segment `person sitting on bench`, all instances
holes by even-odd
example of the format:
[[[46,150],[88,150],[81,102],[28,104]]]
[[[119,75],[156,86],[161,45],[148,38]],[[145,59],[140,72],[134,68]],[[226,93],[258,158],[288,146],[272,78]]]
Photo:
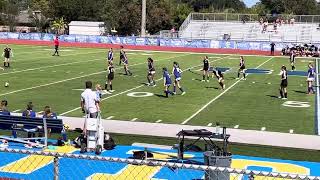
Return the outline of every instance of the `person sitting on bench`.
[[[58,119],[57,116],[57,114],[51,110],[50,106],[45,106],[44,111],[43,118],[50,119]],[[50,138],[51,134],[51,130],[52,129],[48,128],[48,135]]]
[[[10,116],[10,113],[7,108],[8,103],[7,100],[2,100],[0,106],[0,115],[5,115]]]
[[[32,102],[29,102],[27,105],[26,110],[22,112],[22,116],[25,117],[34,118],[36,117],[36,113],[37,112],[33,111],[33,106]],[[39,130],[38,129],[37,127],[29,126],[24,126],[24,130],[25,128],[28,133],[28,138],[35,137],[35,131]],[[33,132],[30,132],[31,131]]]

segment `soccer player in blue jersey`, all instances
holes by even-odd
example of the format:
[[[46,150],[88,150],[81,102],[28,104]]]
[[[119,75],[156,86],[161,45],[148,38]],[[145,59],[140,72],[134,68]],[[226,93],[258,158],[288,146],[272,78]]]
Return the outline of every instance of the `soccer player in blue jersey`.
[[[114,54],[113,55],[113,50],[111,47],[108,52],[107,59],[107,68],[109,66],[110,62],[113,62]]]
[[[164,67],[163,69],[163,73],[164,87],[164,92],[167,98],[168,98],[168,96],[169,94],[174,95],[174,93],[169,90],[169,86],[170,87],[172,83],[170,75],[168,72],[167,68]]]
[[[309,67],[308,72],[307,78],[308,90],[308,94],[314,94],[315,92],[313,88],[313,84],[315,76],[315,70],[312,64],[310,63],[309,62],[308,69]]]
[[[184,95],[186,93],[183,89],[181,85],[180,86],[181,76],[182,70],[180,68],[178,63],[176,62],[173,63],[173,67],[172,74],[173,74],[175,79],[174,84],[174,88],[173,93],[176,94],[176,86],[178,86],[178,87],[182,93],[181,95]]]
[[[132,76],[132,74],[128,67],[129,66],[128,59],[128,58],[125,52],[124,51],[123,58],[123,62],[124,66],[125,74],[126,75]]]
[[[147,73],[148,86],[156,86],[156,84],[154,80],[155,72],[154,60],[153,59],[149,57],[147,60],[148,62],[148,75]]]
[[[238,73],[237,78],[238,80],[240,77],[240,73],[244,74],[243,75],[243,80],[246,80],[245,65],[245,61],[243,57],[244,56],[240,56],[240,60]]]

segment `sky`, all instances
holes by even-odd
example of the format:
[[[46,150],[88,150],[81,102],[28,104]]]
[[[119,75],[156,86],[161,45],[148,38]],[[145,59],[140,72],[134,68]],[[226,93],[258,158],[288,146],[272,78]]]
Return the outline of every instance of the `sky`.
[[[243,2],[248,6],[246,7],[251,7],[257,3],[258,2],[260,1],[258,0],[243,0]]]

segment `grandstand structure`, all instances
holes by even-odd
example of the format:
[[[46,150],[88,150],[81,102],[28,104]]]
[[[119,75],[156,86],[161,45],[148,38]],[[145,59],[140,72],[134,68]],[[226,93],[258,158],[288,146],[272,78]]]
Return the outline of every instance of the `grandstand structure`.
[[[225,40],[258,41],[287,42],[312,43],[320,43],[320,16],[304,15],[299,16],[279,15],[275,17],[270,15],[268,16],[262,17],[256,14],[244,14],[210,13],[191,13],[186,19],[179,29],[179,37],[189,39],[204,39]],[[268,24],[267,29],[263,32],[263,24],[259,22],[261,18],[268,19]],[[277,18],[282,19],[283,23],[277,25],[276,31],[274,28],[273,23]]]

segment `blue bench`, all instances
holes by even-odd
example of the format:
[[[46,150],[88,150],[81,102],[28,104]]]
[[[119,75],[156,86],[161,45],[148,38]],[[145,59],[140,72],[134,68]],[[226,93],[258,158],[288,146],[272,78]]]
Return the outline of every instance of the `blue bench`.
[[[61,133],[64,129],[64,127],[62,119],[56,119],[38,118],[33,118],[18,116],[12,116],[0,115],[0,129],[5,130],[12,130],[13,132],[18,131],[22,131],[30,133],[40,132],[44,134],[44,137],[34,138],[19,138],[17,137],[13,138],[5,136],[0,136],[0,139],[5,139],[9,141],[14,141],[24,143],[28,143],[28,140],[42,139],[44,140],[44,144],[45,148],[47,146],[48,134],[48,129],[50,129],[52,133]]]

